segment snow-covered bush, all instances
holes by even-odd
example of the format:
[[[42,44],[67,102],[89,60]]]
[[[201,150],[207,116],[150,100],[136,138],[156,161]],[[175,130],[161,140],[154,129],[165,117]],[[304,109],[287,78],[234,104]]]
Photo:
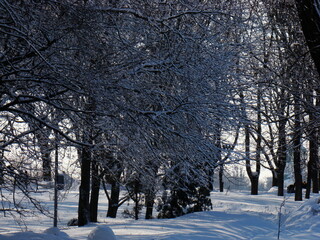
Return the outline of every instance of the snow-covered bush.
[[[73,218],[69,220],[67,224],[67,226],[78,226],[78,219],[77,218]]]
[[[204,187],[199,187],[191,186],[188,188],[171,191],[169,195],[167,191],[164,191],[162,197],[158,199],[158,212],[159,210],[158,218],[173,218],[181,216],[190,213],[210,210],[212,207],[210,196],[210,191]]]

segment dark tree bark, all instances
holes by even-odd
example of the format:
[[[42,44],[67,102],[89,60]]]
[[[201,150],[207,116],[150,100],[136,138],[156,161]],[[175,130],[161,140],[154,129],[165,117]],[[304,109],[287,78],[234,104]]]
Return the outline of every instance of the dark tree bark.
[[[315,64],[317,70],[320,75],[320,12],[318,11],[320,8],[318,0],[295,0],[300,19],[303,32],[313,60]]]
[[[258,189],[259,181],[259,177],[256,175],[255,174],[252,178],[251,183],[251,195],[258,195]]]
[[[143,191],[145,195],[145,204],[146,210],[145,219],[152,219],[153,215],[153,209],[154,203],[156,196],[157,175],[159,167],[159,165],[154,163],[153,161],[147,161],[147,162],[146,166],[149,171],[148,172],[148,177],[146,178],[148,182],[148,184],[144,187]]]
[[[208,189],[211,191],[215,190],[214,189],[214,184],[213,186],[214,180],[214,168],[211,166],[208,167],[210,168],[208,174],[209,175],[208,178]]]
[[[120,189],[121,175],[123,171],[123,167],[120,163],[119,159],[115,158],[110,152],[106,152],[105,155],[104,159],[106,160],[106,165],[104,169],[105,173],[104,174],[104,185],[103,183],[104,190],[108,199],[108,204],[107,217],[114,218],[116,218],[118,209],[126,200],[126,198],[122,199],[120,199]],[[111,185],[111,189],[110,196],[108,193],[105,182]]]
[[[4,161],[4,152],[2,149],[0,152],[0,185],[4,184],[5,180],[4,182],[4,170],[5,166]]]
[[[36,139],[37,137],[38,145],[40,150],[42,162],[42,177],[44,181],[51,181],[52,179],[52,161],[51,156],[50,156],[53,149],[50,145],[50,141],[49,137],[51,129],[49,129],[42,128],[35,132]],[[35,124],[30,121],[29,125]]]
[[[83,226],[89,223],[90,219],[90,206],[89,202],[90,194],[90,180],[91,166],[90,168],[91,162],[91,152],[89,147],[82,147],[81,152],[81,182],[79,192],[79,196],[78,217],[78,226]]]
[[[256,134],[257,132],[256,145],[255,166],[255,172],[253,172],[251,168],[250,155],[250,130],[248,124],[246,124],[245,129],[245,141],[246,163],[246,170],[251,183],[251,195],[258,195],[259,179],[261,167],[260,160],[261,162],[261,154],[262,146],[261,148],[262,137],[261,133],[262,135],[261,120],[262,122],[261,113],[261,94],[260,84],[258,84],[257,97],[257,125]]]
[[[246,126],[245,129],[245,143],[246,161],[246,170],[251,183],[251,195],[258,195],[258,186],[259,176],[258,178],[255,172],[252,172],[251,166],[250,155],[250,131],[248,126]]]
[[[310,178],[312,182],[312,192],[314,193],[318,193],[319,191],[318,166],[318,160],[319,162],[318,155],[318,142],[317,133],[315,129],[312,129],[312,130],[309,137],[310,138],[309,145],[309,158],[308,171],[308,175],[310,175]],[[310,168],[309,166],[310,164]]]
[[[82,146],[80,150],[80,156],[81,172],[80,174],[81,180],[79,192],[78,218],[78,226],[83,226],[89,223],[91,219],[90,214],[91,210],[94,211],[93,209],[90,209],[90,195],[91,173],[92,173],[91,169],[93,162],[93,154],[92,147],[94,143],[93,140],[94,126],[96,107],[96,103],[92,96],[94,95],[89,92],[88,98],[83,100],[84,109],[91,113],[86,115],[84,121],[81,121],[82,126],[79,126],[82,131],[80,131],[82,135],[82,141],[88,145],[86,146]],[[94,205],[94,201],[98,201],[96,196],[94,195],[92,201],[93,199],[93,208],[98,207]],[[97,171],[95,164],[94,167],[95,169],[92,171]],[[97,183],[93,183],[96,185],[92,188],[96,188]],[[96,191],[94,194],[97,194]]]
[[[312,185],[312,193],[319,193],[319,155],[318,144],[319,140],[318,133],[319,129],[318,128],[319,122],[317,114],[317,105],[319,101],[319,96],[317,92],[310,88],[307,94],[305,95],[306,101],[305,109],[309,117],[309,121],[307,129],[307,137],[309,141],[309,150],[308,173],[308,180],[306,198],[310,198],[309,197]],[[310,79],[309,86],[313,86],[316,84],[313,79]]]
[[[306,191],[305,198],[308,199],[310,198],[311,188],[311,174],[310,174],[312,170],[311,169],[311,164],[309,160],[308,165],[308,171],[307,182]]]
[[[224,171],[223,164],[221,164],[219,170],[219,188],[220,192],[223,192],[224,190],[223,174],[223,169]]]
[[[90,221],[93,222],[97,222],[98,210],[99,193],[100,187],[100,179],[98,167],[98,163],[94,160],[93,162],[92,160],[91,173],[92,171],[91,183],[92,181],[91,187],[90,206]]]
[[[319,8],[320,10],[320,5],[319,1],[315,0],[295,0],[302,28],[305,38],[307,44],[310,51],[311,56],[313,60],[318,73],[320,75],[320,15]],[[308,174],[308,179],[312,180],[313,192],[318,193],[319,191],[319,175],[318,150],[317,143],[318,143],[316,135],[318,131],[314,129],[311,134],[312,141],[310,138],[310,157],[309,161],[311,161],[309,168]],[[320,92],[319,84],[317,84],[318,86],[315,90],[318,97]],[[318,98],[317,103],[318,105]]]
[[[133,200],[135,204],[134,208],[134,212],[135,220],[137,220],[139,219],[140,207],[140,203],[139,205],[141,198],[141,183],[137,180],[135,180],[133,184],[133,190],[131,199]]]
[[[43,176],[43,180],[46,181],[51,181],[52,179],[52,175],[51,160],[51,156],[50,158],[51,151],[48,149],[46,149],[41,151],[42,159]],[[45,147],[44,145],[43,147]],[[41,146],[40,148],[42,148]]]
[[[120,185],[118,181],[114,180],[111,183],[111,192],[108,206],[107,217],[116,218],[117,213],[119,206],[120,187]]]
[[[318,73],[320,74],[320,15],[319,11],[320,6],[319,5],[319,1],[315,0],[295,0],[302,28],[305,38],[307,44],[310,51],[311,56],[313,60]],[[309,168],[310,172],[308,178],[309,185],[313,177],[316,173],[313,173],[314,169],[313,163],[311,161]],[[298,135],[294,144],[296,148],[295,153],[297,159],[299,158],[298,153],[297,145],[299,144],[298,139]],[[299,181],[296,187],[300,187],[300,177],[297,172],[297,175],[295,174]],[[315,90],[317,94],[320,92],[318,86]],[[302,200],[302,197],[296,196],[300,200]],[[298,168],[296,161],[295,163],[295,167]],[[318,188],[318,183],[316,183],[315,187]],[[317,180],[314,176],[314,180],[318,182],[318,178]],[[309,156],[313,158],[315,156]],[[314,159],[310,160],[314,162]],[[313,148],[313,146],[310,147]]]
[[[277,171],[279,170],[275,169],[273,170],[275,171],[271,171],[272,175],[272,187],[278,186],[278,176]]]
[[[222,149],[221,136],[221,124],[219,119],[217,119],[216,130],[215,143],[216,141],[215,145],[217,149],[216,158],[216,162],[219,163],[219,175],[218,173],[219,181],[219,191],[222,192],[224,191],[223,173],[224,171],[224,164],[222,160],[222,156],[221,153]],[[209,186],[210,188],[210,185]]]
[[[280,171],[280,168],[279,171],[277,175],[278,175],[278,196],[284,196],[284,171],[285,167],[282,167]]]
[[[145,219],[152,219],[153,211],[154,199],[155,197],[153,192],[151,191],[145,194],[146,202],[146,212]]]
[[[287,150],[286,135],[286,122],[287,122],[286,118],[282,117],[279,123],[279,142],[277,158],[278,158],[277,163],[277,180],[278,192],[278,196],[283,196],[284,194],[284,173],[286,165],[286,154]]]
[[[256,169],[255,173],[253,177],[254,186],[252,187],[254,191],[252,194],[257,195],[258,193],[259,178],[261,169],[261,164],[262,140],[262,125],[261,106],[261,101],[262,95],[261,84],[259,81],[258,85],[257,94],[257,131],[256,150],[256,160],[255,158],[256,164]]]
[[[301,163],[301,140],[302,136],[300,111],[299,100],[297,96],[294,96],[295,100],[294,110],[295,116],[294,123],[293,144],[293,150],[294,166],[295,186],[295,201],[302,201],[302,184]]]

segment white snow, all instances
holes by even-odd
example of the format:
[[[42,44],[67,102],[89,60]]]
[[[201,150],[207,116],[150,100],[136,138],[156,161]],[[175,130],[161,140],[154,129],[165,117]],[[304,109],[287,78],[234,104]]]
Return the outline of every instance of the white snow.
[[[69,238],[65,238],[51,234],[45,234],[37,233],[30,231],[26,231],[28,232],[22,232],[10,233],[5,235],[1,235],[0,238],[0,240],[24,240],[28,239],[37,240],[54,240],[67,239]]]
[[[107,226],[97,226],[96,228],[91,231],[88,237],[88,240],[116,240],[116,238],[111,228]]]
[[[306,201],[297,209],[290,214],[289,215],[286,220],[286,229],[289,231],[294,231],[297,227],[300,229],[304,229],[304,230],[312,235],[317,236],[317,239],[320,239],[320,197],[318,196]],[[311,239],[313,238],[308,238]]]
[[[62,232],[59,228],[55,227],[52,227],[47,229],[42,233],[52,235],[59,237],[61,239],[69,239],[69,237],[66,233]]]
[[[237,240],[241,239],[264,240],[277,239],[280,225],[280,239],[305,240],[320,239],[320,198],[319,194],[314,194],[310,200],[299,202],[294,202],[294,194],[289,194],[284,197],[277,197],[274,189],[255,196],[250,195],[248,191],[236,192],[213,192],[211,196],[213,205],[212,211],[189,214],[175,219],[169,219],[135,220],[122,217],[122,213],[127,207],[130,211],[134,205],[124,204],[119,211],[117,219],[106,218],[107,202],[106,197],[102,194],[100,199],[99,210],[99,223],[92,224],[82,227],[68,227],[67,222],[71,219],[76,217],[78,197],[77,192],[70,192],[65,199],[59,202],[59,228],[52,228],[53,219],[39,215],[26,218],[24,223],[21,218],[14,220],[9,216],[0,215],[0,240],[24,240],[28,239],[37,240],[103,240],[203,240],[210,239]],[[50,208],[54,205],[49,194],[43,194],[42,199]],[[281,203],[283,206],[279,215]]]

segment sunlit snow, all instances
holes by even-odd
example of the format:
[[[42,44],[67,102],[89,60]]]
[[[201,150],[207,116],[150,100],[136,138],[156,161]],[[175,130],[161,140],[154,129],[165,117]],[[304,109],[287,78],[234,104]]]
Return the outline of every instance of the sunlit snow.
[[[50,218],[39,215],[25,219],[25,223],[19,219],[13,220],[9,215],[0,217],[0,240],[23,240],[27,239],[38,240],[64,240],[68,239],[81,240],[109,240],[113,239],[124,240],[194,240],[219,239],[223,240],[252,239],[257,240],[278,239],[278,232],[281,239],[320,239],[320,212],[319,195],[313,195],[312,199],[301,202],[294,202],[294,194],[288,194],[284,197],[278,197],[273,189],[255,196],[250,195],[248,191],[223,193],[215,192],[211,194],[213,206],[212,211],[193,213],[174,219],[135,220],[123,217],[122,213],[126,208],[131,209],[132,205],[123,205],[119,211],[117,219],[106,218],[107,202],[106,197],[101,194],[99,209],[99,223],[91,224],[84,227],[67,227],[67,221],[77,216],[77,191],[71,192],[64,199],[59,202],[59,220],[58,229],[52,227],[53,222]],[[50,194],[44,194],[41,199],[47,202],[48,206],[53,205]],[[280,212],[280,206],[283,202],[284,205]]]

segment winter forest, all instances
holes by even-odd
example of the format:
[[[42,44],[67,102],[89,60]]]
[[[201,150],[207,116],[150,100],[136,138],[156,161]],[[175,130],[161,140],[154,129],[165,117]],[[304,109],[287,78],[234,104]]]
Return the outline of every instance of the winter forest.
[[[26,216],[33,214],[51,217],[57,213],[49,212],[38,195],[44,191],[67,194],[68,190],[76,185],[78,205],[73,209],[77,217],[71,224],[84,226],[98,221],[98,208],[101,198],[107,199],[106,217],[118,219],[120,207],[130,201],[134,205],[127,211],[134,219],[175,218],[188,214],[210,210],[213,203],[210,195],[227,190],[226,181],[247,185],[250,195],[259,195],[264,173],[270,176],[270,185],[277,188],[273,195],[280,197],[291,191],[296,202],[306,199],[320,191],[319,139],[320,79],[320,4],[319,0],[108,0],[0,0],[0,178],[1,218]]]

